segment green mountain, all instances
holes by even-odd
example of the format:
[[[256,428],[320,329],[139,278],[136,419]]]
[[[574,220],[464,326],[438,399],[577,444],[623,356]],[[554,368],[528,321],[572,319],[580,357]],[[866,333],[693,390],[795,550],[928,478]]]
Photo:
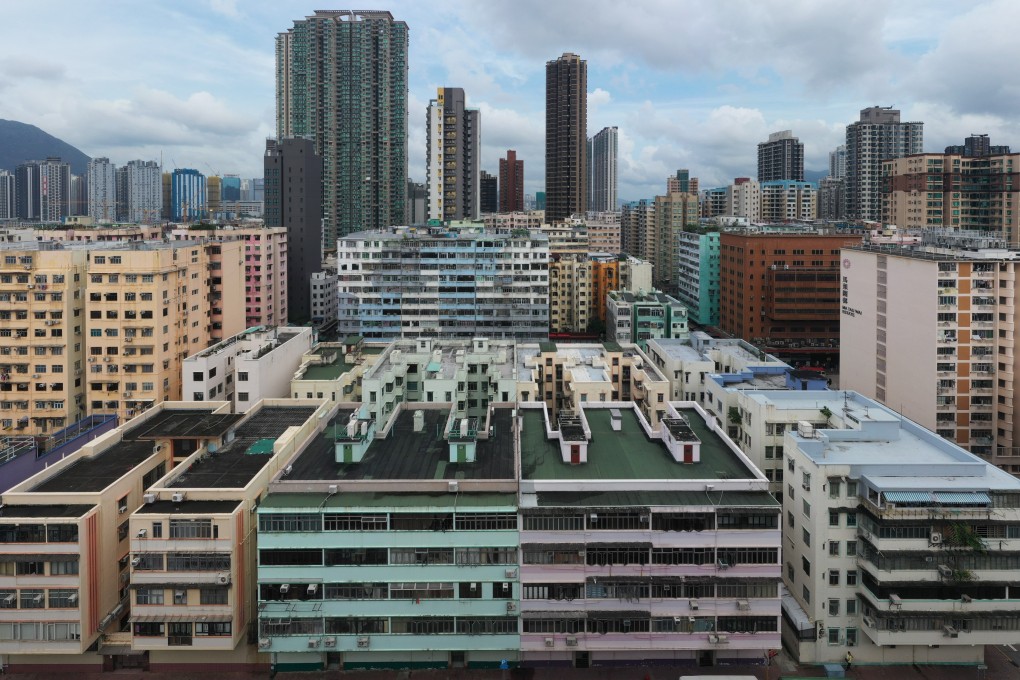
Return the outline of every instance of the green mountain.
[[[29,160],[40,160],[55,156],[70,164],[72,173],[85,176],[90,158],[78,149],[32,125],[14,121],[0,119],[0,169],[13,172],[17,165]]]

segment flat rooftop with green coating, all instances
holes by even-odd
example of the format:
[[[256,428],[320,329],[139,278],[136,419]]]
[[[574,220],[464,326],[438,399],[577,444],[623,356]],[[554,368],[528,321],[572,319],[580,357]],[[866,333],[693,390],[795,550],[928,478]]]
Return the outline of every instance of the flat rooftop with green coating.
[[[756,479],[751,470],[704,421],[695,410],[680,410],[701,442],[700,463],[684,464],[676,462],[661,441],[647,437],[633,409],[621,409],[622,427],[620,431],[612,430],[610,408],[594,408],[583,410],[591,430],[586,464],[569,465],[562,460],[558,441],[546,439],[542,409],[524,409],[521,439],[521,458],[522,478],[526,480],[615,480],[638,479],[649,480]]]
[[[351,370],[354,366],[345,362],[339,357],[333,361],[325,364],[312,364],[307,367],[301,380],[335,380],[345,373]]]

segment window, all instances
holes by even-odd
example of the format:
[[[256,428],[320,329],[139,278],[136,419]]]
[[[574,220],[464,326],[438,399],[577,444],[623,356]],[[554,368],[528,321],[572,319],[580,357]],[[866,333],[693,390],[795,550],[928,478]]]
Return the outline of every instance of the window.
[[[179,589],[174,591],[174,596],[173,605],[188,605],[188,591],[185,589]]]
[[[828,599],[828,616],[839,616],[840,610],[840,599]]]
[[[846,628],[846,647],[853,647],[857,646],[858,642],[858,630],[855,628]]]
[[[853,586],[857,585],[857,569],[846,569],[846,584],[849,586]]]
[[[199,622],[195,624],[195,636],[230,636],[232,632],[231,622]]]
[[[204,588],[200,590],[200,604],[205,605],[224,605],[228,604],[228,590],[224,588]]]
[[[811,507],[807,500],[803,498],[802,503],[802,511],[806,516],[810,517],[811,513]]]
[[[828,581],[830,586],[840,586],[840,570],[830,569],[828,573]]]
[[[248,372],[244,371],[240,371],[242,372],[238,372],[238,381],[248,381],[249,377],[248,376]]]
[[[172,622],[168,624],[169,628],[168,646],[192,646],[192,623],[188,622]]]
[[[136,591],[136,605],[164,605],[164,590],[161,588],[138,588]]]
[[[828,634],[828,644],[833,645],[838,645],[840,641],[840,633],[841,629],[837,628],[829,628],[827,632]]]
[[[807,558],[802,556],[802,570],[806,575],[810,575],[811,566],[810,562]]]
[[[803,598],[806,604],[810,604],[811,599],[811,595],[810,590],[806,585],[804,585],[802,591]]]
[[[811,536],[809,531],[805,527],[802,530],[802,535],[803,541],[806,546],[811,546]]]
[[[846,556],[852,557],[857,555],[857,540],[848,540],[846,543]]]
[[[846,512],[846,523],[847,527],[857,527],[857,517],[856,512]]]
[[[839,554],[839,549],[840,545],[838,541],[829,541],[829,555],[833,557],[838,557],[840,553]]]
[[[847,497],[850,498],[856,497],[858,494],[858,483],[855,481],[847,481]]]
[[[853,616],[857,614],[857,602],[856,598],[852,598],[845,601],[845,608],[847,616]]]
[[[830,510],[828,514],[829,514],[829,527],[839,527],[839,511],[834,510]]]
[[[49,602],[48,606],[51,608],[78,608],[78,591],[75,589],[49,589],[48,594]]]

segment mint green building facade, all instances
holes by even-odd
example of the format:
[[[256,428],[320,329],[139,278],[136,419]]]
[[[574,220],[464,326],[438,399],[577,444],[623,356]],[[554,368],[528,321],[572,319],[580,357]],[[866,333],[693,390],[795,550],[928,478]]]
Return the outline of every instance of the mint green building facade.
[[[677,262],[678,275],[677,298],[687,309],[689,320],[702,326],[717,326],[719,322],[719,251],[719,231],[711,231],[704,233],[683,231],[676,234],[678,255]]]

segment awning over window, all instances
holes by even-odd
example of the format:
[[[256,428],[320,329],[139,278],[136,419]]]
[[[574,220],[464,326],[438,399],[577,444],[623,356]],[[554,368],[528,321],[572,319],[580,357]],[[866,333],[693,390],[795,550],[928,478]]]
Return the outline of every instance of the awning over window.
[[[966,505],[991,505],[991,500],[987,493],[980,492],[935,492],[934,495],[937,502],[941,504]]]
[[[888,491],[883,494],[886,501],[894,503],[925,503],[929,504],[933,502],[930,492],[908,491]]]

